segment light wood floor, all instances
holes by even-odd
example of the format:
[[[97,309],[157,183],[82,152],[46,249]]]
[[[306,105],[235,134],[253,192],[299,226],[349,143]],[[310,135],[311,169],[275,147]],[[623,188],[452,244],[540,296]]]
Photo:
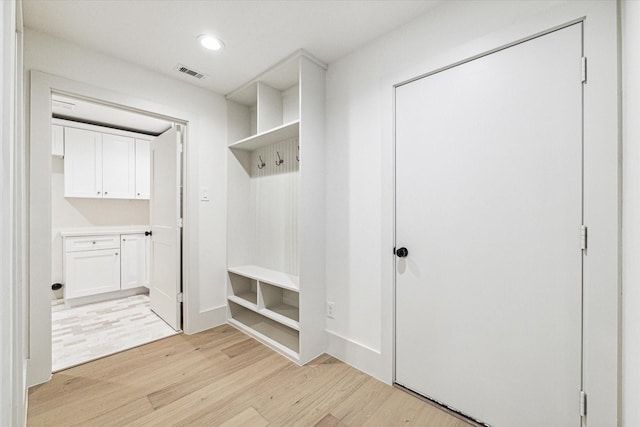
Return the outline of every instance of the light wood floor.
[[[304,367],[300,367],[228,325],[193,335],[177,335],[54,374],[51,382],[29,389],[28,426],[140,426],[145,425],[168,426],[176,425],[213,426],[350,426],[367,425],[376,426],[409,425],[444,427],[466,427],[470,425],[402,391],[382,383],[327,355],[322,356]]]

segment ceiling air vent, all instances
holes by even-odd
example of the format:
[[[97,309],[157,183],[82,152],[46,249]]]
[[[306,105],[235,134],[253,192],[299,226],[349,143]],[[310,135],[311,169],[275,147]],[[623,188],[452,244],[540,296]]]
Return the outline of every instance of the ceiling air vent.
[[[185,65],[179,64],[175,68],[180,72],[196,78],[198,79],[202,79],[206,77],[206,75],[204,74],[184,66]]]

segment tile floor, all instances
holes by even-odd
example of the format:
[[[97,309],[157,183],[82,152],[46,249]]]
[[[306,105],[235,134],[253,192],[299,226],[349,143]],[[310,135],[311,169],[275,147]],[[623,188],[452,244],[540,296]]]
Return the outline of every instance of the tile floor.
[[[61,300],[52,301],[52,370],[55,372],[153,341],[173,335],[177,333],[154,313],[149,309],[149,295],[136,295],[127,298],[67,308]]]

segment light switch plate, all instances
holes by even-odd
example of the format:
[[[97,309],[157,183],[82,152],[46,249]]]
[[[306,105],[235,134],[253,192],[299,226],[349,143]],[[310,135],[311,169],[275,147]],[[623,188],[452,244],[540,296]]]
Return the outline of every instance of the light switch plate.
[[[208,188],[204,187],[203,186],[200,190],[200,200],[203,201],[210,201]]]

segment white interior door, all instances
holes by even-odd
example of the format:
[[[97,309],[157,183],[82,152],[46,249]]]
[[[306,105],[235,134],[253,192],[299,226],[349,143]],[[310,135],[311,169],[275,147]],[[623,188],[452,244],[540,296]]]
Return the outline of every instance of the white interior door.
[[[179,151],[181,136],[180,132],[174,127],[151,141],[151,191],[150,204],[151,240],[151,252],[150,303],[151,309],[176,330],[181,329],[181,303],[179,303],[179,295],[181,291],[181,273],[180,269],[181,249],[181,228],[179,224],[181,218],[180,199],[181,155]]]
[[[407,257],[396,257],[396,382],[496,427],[580,426],[579,397],[581,386],[582,251],[580,241],[582,218],[582,137],[581,24],[577,24],[398,87],[396,93],[396,245],[408,249]]]

